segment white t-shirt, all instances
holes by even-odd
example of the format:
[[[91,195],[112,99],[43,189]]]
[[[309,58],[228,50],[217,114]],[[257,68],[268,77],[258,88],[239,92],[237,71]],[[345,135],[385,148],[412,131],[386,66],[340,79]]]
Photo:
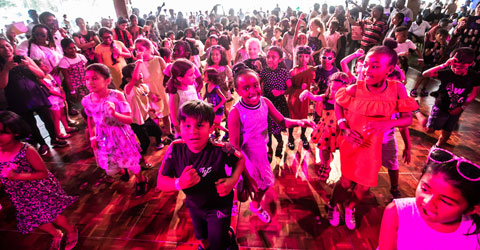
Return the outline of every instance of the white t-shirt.
[[[58,65],[58,67],[65,69],[67,69],[72,65],[77,63],[81,61],[83,61],[83,63],[87,63],[87,60],[85,56],[81,54],[77,54],[77,57],[75,58],[68,58],[64,56],[60,61]]]
[[[31,42],[30,52],[28,46],[28,40],[24,40],[18,47],[17,45],[16,51],[18,55],[29,56],[30,58],[39,60],[46,65],[49,69],[49,73],[56,67],[63,56],[63,50],[57,46],[56,48],[41,46]]]
[[[397,54],[405,52],[408,52],[410,49],[415,50],[416,50],[417,47],[416,46],[411,40],[407,39],[404,43],[398,43],[397,49],[396,47],[395,50],[397,53]]]
[[[409,30],[409,32],[410,32],[416,36],[420,37],[424,37],[427,29],[431,28],[431,26],[428,22],[423,20],[421,24],[419,25],[415,22],[413,22]]]

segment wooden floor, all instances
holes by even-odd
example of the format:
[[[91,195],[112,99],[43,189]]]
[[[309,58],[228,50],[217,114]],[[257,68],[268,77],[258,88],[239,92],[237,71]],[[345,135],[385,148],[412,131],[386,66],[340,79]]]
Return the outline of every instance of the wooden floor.
[[[155,192],[156,177],[165,149],[155,152],[148,159],[155,164],[155,168],[144,171],[150,179],[149,184],[150,190],[144,197],[137,199],[133,198],[134,177],[127,183],[120,181],[110,184],[98,182],[104,174],[103,170],[97,168],[92,153],[86,150],[86,139],[82,133],[78,133],[69,140],[71,146],[63,149],[54,149],[44,159],[48,167],[60,181],[67,193],[79,196],[79,200],[65,211],[65,215],[79,228],[79,241],[76,249],[196,249],[198,243],[194,237],[192,224],[183,202],[185,194],[176,192],[171,193]],[[264,205],[272,216],[272,222],[268,225],[263,223],[248,210],[249,202],[241,204],[239,216],[232,219],[241,249],[373,249],[377,247],[380,223],[384,207],[391,201],[387,169],[381,168],[378,187],[371,189],[371,196],[366,203],[359,206],[357,214],[358,230],[349,231],[342,222],[337,228],[329,226],[324,208],[325,202],[331,192],[332,186],[320,183],[313,170],[313,155],[308,153],[310,166],[308,182],[294,176],[298,173],[294,168],[273,166],[277,175],[275,186],[267,192]],[[0,249],[48,249],[51,239],[48,235],[37,229],[29,235],[22,235],[16,231],[15,211],[5,194],[0,190],[0,204],[4,207],[0,212]],[[400,163],[400,185],[402,196],[413,196],[421,168],[425,162],[428,151],[438,138],[438,134],[425,134],[415,118],[410,130],[412,146],[412,162],[407,165]],[[480,162],[480,152],[479,145],[480,103],[474,102],[463,114],[458,131],[454,133],[450,142],[450,150],[475,162]],[[423,113],[427,115],[433,102],[433,97],[418,98]],[[407,90],[412,86],[418,72],[410,69]],[[336,160],[331,176],[331,180],[339,179],[338,160]],[[397,131],[398,147],[403,151],[403,142]],[[287,163],[291,160],[295,152],[289,151],[287,155]],[[436,89],[438,84],[430,87]]]

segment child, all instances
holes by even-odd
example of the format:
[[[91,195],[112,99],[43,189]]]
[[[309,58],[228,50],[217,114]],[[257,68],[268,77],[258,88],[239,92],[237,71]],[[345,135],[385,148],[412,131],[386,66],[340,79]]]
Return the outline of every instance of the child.
[[[163,84],[165,76],[163,72],[166,67],[166,63],[161,57],[153,55],[153,45],[148,39],[140,38],[135,41],[137,57],[140,60],[139,65],[140,72],[142,73],[144,80],[148,87],[150,92],[150,96],[155,98],[150,98],[151,106],[155,113],[154,119],[162,119],[167,137],[169,137],[167,141],[172,139],[171,123],[169,115],[170,111],[168,105],[168,99],[165,88]],[[157,144],[161,143],[157,140]]]
[[[81,99],[89,93],[85,83],[84,74],[85,76],[85,66],[87,63],[86,57],[82,54],[77,54],[75,44],[72,39],[66,38],[61,41],[62,48],[64,53],[64,57],[60,61],[58,67],[60,68],[65,79],[66,86],[68,87],[68,93],[70,93],[70,100],[75,106],[75,108],[79,108]]]
[[[109,178],[123,170],[123,175],[122,180],[129,181],[129,175],[128,170],[132,171],[136,176],[136,184],[135,197],[143,196],[147,191],[147,178],[141,174],[140,163],[141,156],[139,152],[139,146],[136,140],[133,132],[129,125],[132,121],[130,105],[125,100],[124,94],[119,91],[106,88],[111,82],[110,70],[104,65],[100,64],[92,64],[87,67],[85,76],[87,85],[91,93],[82,99],[82,103],[87,117],[87,123],[90,136],[91,147],[94,151],[97,163],[101,168],[105,170]]]
[[[411,198],[396,199],[386,207],[382,220],[379,239],[379,249],[412,249],[412,245],[416,249],[479,249],[479,244],[478,240],[480,228],[480,220],[479,216],[480,208],[480,178],[479,166],[474,164],[463,158],[458,157],[445,150],[433,147],[430,151],[427,163],[423,169],[421,178],[416,190],[416,196]]]
[[[233,84],[233,76],[230,67],[228,66],[228,62],[225,49],[219,45],[214,45],[210,47],[210,53],[207,60],[207,69],[211,68],[216,69],[219,75],[218,76],[220,90],[228,102],[232,101],[232,94],[231,89],[233,89],[232,82]],[[226,114],[228,117],[228,110],[226,110]]]
[[[363,80],[364,76],[362,73],[363,71],[363,65],[365,57],[363,49],[358,49],[357,51],[347,56],[341,60],[341,70],[349,76],[349,82],[353,84],[354,83],[358,80]],[[355,64],[354,71],[356,72],[352,73],[348,64],[354,59],[356,59]]]
[[[444,61],[447,54],[447,45],[448,31],[445,29],[437,29],[435,36],[435,42],[425,41],[424,60],[424,66],[422,70],[424,72],[429,69],[440,64]],[[427,86],[430,79],[422,76],[417,79],[415,86],[410,92],[411,97],[418,97],[418,89],[423,83],[423,87],[419,95],[423,97],[428,96]]]
[[[402,83],[387,80],[387,76],[393,71],[397,62],[397,54],[392,48],[384,46],[375,46],[367,54],[364,64],[365,79],[360,81],[353,85],[339,90],[336,95],[335,114],[340,128],[344,135],[344,140],[340,144],[341,167],[342,175],[339,185],[335,186],[330,204],[327,206],[330,224],[334,226],[338,226],[340,214],[336,205],[341,202],[345,202],[345,223],[350,230],[355,230],[356,222],[354,215],[356,205],[365,199],[369,188],[377,186],[377,177],[381,164],[381,155],[382,139],[385,131],[392,127],[398,126],[402,127],[411,124],[411,111],[416,110],[418,106],[413,98],[409,98]],[[340,200],[339,196],[346,192],[351,187],[353,194],[352,200]],[[400,118],[395,120],[390,119],[394,112],[400,112]]]
[[[340,25],[339,25],[338,21],[334,20],[330,23],[330,26],[328,31],[327,31],[325,35],[326,45],[325,47],[329,47],[332,48],[337,54],[341,49],[341,44],[339,41],[339,40],[342,35],[337,31]]]
[[[170,69],[171,77],[167,83],[167,87],[166,91],[169,96],[169,101],[170,117],[175,130],[176,137],[180,136],[180,130],[178,118],[178,111],[182,104],[190,100],[198,100],[199,98],[197,91],[195,88],[195,68],[193,64],[189,60],[185,59],[177,59],[172,65]]]
[[[249,58],[242,62],[250,68],[259,73],[265,68],[267,68],[267,63],[265,59],[261,50],[261,46],[260,41],[256,38],[251,38],[246,41],[246,47],[248,55]]]
[[[34,60],[40,68],[45,74],[45,78],[39,80],[46,86],[50,93],[50,97],[49,95],[48,98],[51,104],[50,111],[53,123],[56,131],[57,139],[64,139],[69,138],[71,133],[78,131],[78,129],[69,127],[67,120],[66,113],[66,100],[65,93],[60,85],[52,75],[48,73],[48,67],[40,61]],[[61,122],[64,127],[65,131],[68,134],[63,134],[60,127]]]
[[[272,46],[276,46],[281,47],[282,43],[282,32],[281,27],[277,26],[275,26],[274,29],[274,35],[271,42]]]
[[[228,118],[228,124],[230,135],[230,141],[234,147],[241,150],[245,158],[245,166],[250,176],[255,180],[258,190],[255,194],[250,205],[250,210],[259,217],[259,219],[266,223],[270,222],[271,218],[268,212],[262,208],[261,203],[262,199],[268,189],[273,186],[275,179],[267,156],[268,128],[268,117],[270,117],[284,128],[287,127],[301,126],[301,127],[315,125],[310,121],[305,119],[301,120],[295,120],[284,117],[275,107],[269,99],[261,96],[262,91],[259,77],[256,72],[250,69],[245,64],[238,64],[234,66],[234,80],[236,91],[242,97],[234,106]],[[273,51],[269,53],[277,53]]]
[[[203,101],[191,100],[182,105],[179,116],[182,139],[174,141],[167,151],[158,174],[157,187],[163,191],[183,190],[186,195],[186,202],[194,227],[195,237],[202,242],[197,249],[210,249],[214,250],[233,249],[238,249],[232,229],[230,228],[233,194],[232,190],[244,168],[245,161],[239,152],[223,144],[209,142],[209,135],[213,129],[215,115],[212,107]],[[233,168],[231,176],[226,175],[225,166]]]
[[[221,80],[218,72],[215,68],[210,68],[205,70],[205,79],[204,77],[206,83],[205,88],[205,94],[203,98],[205,100],[212,105],[215,113],[214,126],[216,130],[215,133],[215,138],[218,138],[219,134],[218,128],[226,132],[228,131],[220,125],[223,117],[226,99],[221,90],[220,89],[220,84]]]
[[[150,105],[150,99],[155,99],[151,101],[156,101],[157,96],[152,95],[147,84],[144,83],[143,74],[139,71],[142,63],[139,59],[135,64],[129,64],[122,69],[123,81],[122,85],[127,101],[131,107],[132,119],[131,127],[140,142],[141,154],[143,157],[147,152],[150,142],[149,135],[154,136],[156,140],[156,144],[155,148],[158,150],[162,149],[164,146],[161,140],[162,136],[162,132],[159,126],[151,117],[156,117],[155,112]]]
[[[74,248],[78,240],[78,232],[76,228],[69,223],[63,212],[66,208],[76,201],[77,197],[69,196],[64,191],[55,177],[52,173],[48,171],[42,159],[35,149],[30,145],[20,142],[28,136],[30,130],[28,125],[15,113],[7,111],[0,111],[0,180],[7,194],[15,207],[16,211],[17,228],[22,234],[26,234],[38,228],[52,235],[53,239],[50,249],[60,249],[63,233],[56,227],[66,231],[66,242],[65,249],[69,250]]]
[[[316,84],[314,92],[314,94],[319,95],[325,93],[328,87],[328,78],[334,73],[338,71],[338,69],[335,65],[335,60],[336,54],[334,50],[330,48],[323,48],[320,53],[321,65],[316,66],[315,76],[314,80]]]
[[[284,68],[278,67],[283,58],[283,51],[278,47],[273,46],[268,49],[267,56],[267,63],[268,67],[263,69],[259,74],[263,87],[263,95],[272,102],[278,111],[285,117],[289,118],[290,114],[285,96],[285,91],[292,86],[291,77],[290,73]],[[285,130],[285,127],[277,123],[273,119],[269,118],[269,135],[273,135],[278,142],[275,152],[276,157],[282,158],[283,145],[283,141],[281,132]],[[272,142],[271,137],[268,143],[270,156],[272,151]]]
[[[402,70],[403,70],[405,74],[408,70],[408,63],[409,51],[414,49],[417,54],[418,58],[417,59],[420,65],[423,63],[423,56],[421,52],[417,47],[411,40],[407,39],[408,37],[408,28],[404,26],[401,26],[395,29],[395,38],[397,43],[397,47],[395,49],[396,52],[399,57],[400,66]],[[385,39],[384,43],[388,40],[386,39]]]
[[[338,89],[348,86],[349,80],[347,74],[340,72],[336,72],[329,77],[329,87],[326,93],[321,95],[313,95],[309,90],[304,90],[300,96],[300,99],[304,100],[309,99],[318,102],[321,106],[321,113],[317,114],[321,116],[321,118],[316,128],[312,133],[312,141],[316,144],[320,151],[321,163],[317,173],[321,181],[327,181],[331,169],[330,164],[333,159],[333,154],[339,146],[337,141],[340,135],[340,130],[338,126],[334,111],[335,95]]]
[[[289,91],[288,104],[289,109],[292,119],[305,119],[308,117],[309,101],[302,100],[298,99],[303,90],[309,90],[315,76],[315,71],[314,67],[310,66],[313,60],[311,56],[312,51],[310,47],[306,46],[300,46],[296,48],[295,68],[290,71],[292,85]],[[310,149],[309,143],[305,135],[306,128],[301,128],[301,138],[304,149]],[[295,147],[293,135],[293,128],[289,128],[289,136],[287,146],[292,151]]]
[[[475,54],[472,48],[464,47],[453,50],[450,55],[451,58],[445,63],[430,69],[423,73],[423,77],[438,77],[441,82],[438,92],[439,96],[435,99],[435,103],[432,107],[428,121],[426,125],[428,129],[427,132],[431,133],[437,130],[443,130],[435,146],[444,147],[458,123],[461,115],[468,105],[475,100],[479,89],[478,74],[473,70],[469,68],[474,64]]]

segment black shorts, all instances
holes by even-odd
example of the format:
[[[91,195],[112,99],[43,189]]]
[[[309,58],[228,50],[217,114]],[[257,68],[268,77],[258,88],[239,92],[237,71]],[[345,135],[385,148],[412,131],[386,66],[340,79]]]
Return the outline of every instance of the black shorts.
[[[456,127],[458,123],[461,113],[457,115],[451,115],[449,112],[440,110],[436,105],[433,105],[427,122],[427,127],[436,130],[443,130],[447,132],[452,132]]]
[[[231,239],[230,241],[229,229],[231,221],[231,214],[232,206],[221,209],[214,209],[206,210],[194,207],[188,207],[194,228],[194,232],[195,236],[198,240],[203,240],[208,239],[210,245],[210,249],[227,249],[230,245]]]

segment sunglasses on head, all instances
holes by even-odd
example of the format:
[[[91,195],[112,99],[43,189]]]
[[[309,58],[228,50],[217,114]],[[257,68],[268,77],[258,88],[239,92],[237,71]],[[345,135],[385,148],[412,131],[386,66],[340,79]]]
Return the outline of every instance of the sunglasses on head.
[[[307,46],[301,46],[299,47],[298,48],[298,53],[309,54],[312,52],[311,48]]]
[[[347,85],[347,82],[343,81],[339,79],[335,79],[331,81],[336,82],[337,82],[341,83],[345,85]]]
[[[453,161],[457,161],[456,167],[457,171],[461,176],[467,180],[472,181],[480,181],[480,166],[469,161],[463,157],[459,157],[455,155],[451,152],[444,149],[434,147],[430,151],[427,159],[439,164],[444,163],[448,163]]]
[[[322,56],[322,59],[326,60],[325,59],[331,60],[334,58],[332,57]]]

